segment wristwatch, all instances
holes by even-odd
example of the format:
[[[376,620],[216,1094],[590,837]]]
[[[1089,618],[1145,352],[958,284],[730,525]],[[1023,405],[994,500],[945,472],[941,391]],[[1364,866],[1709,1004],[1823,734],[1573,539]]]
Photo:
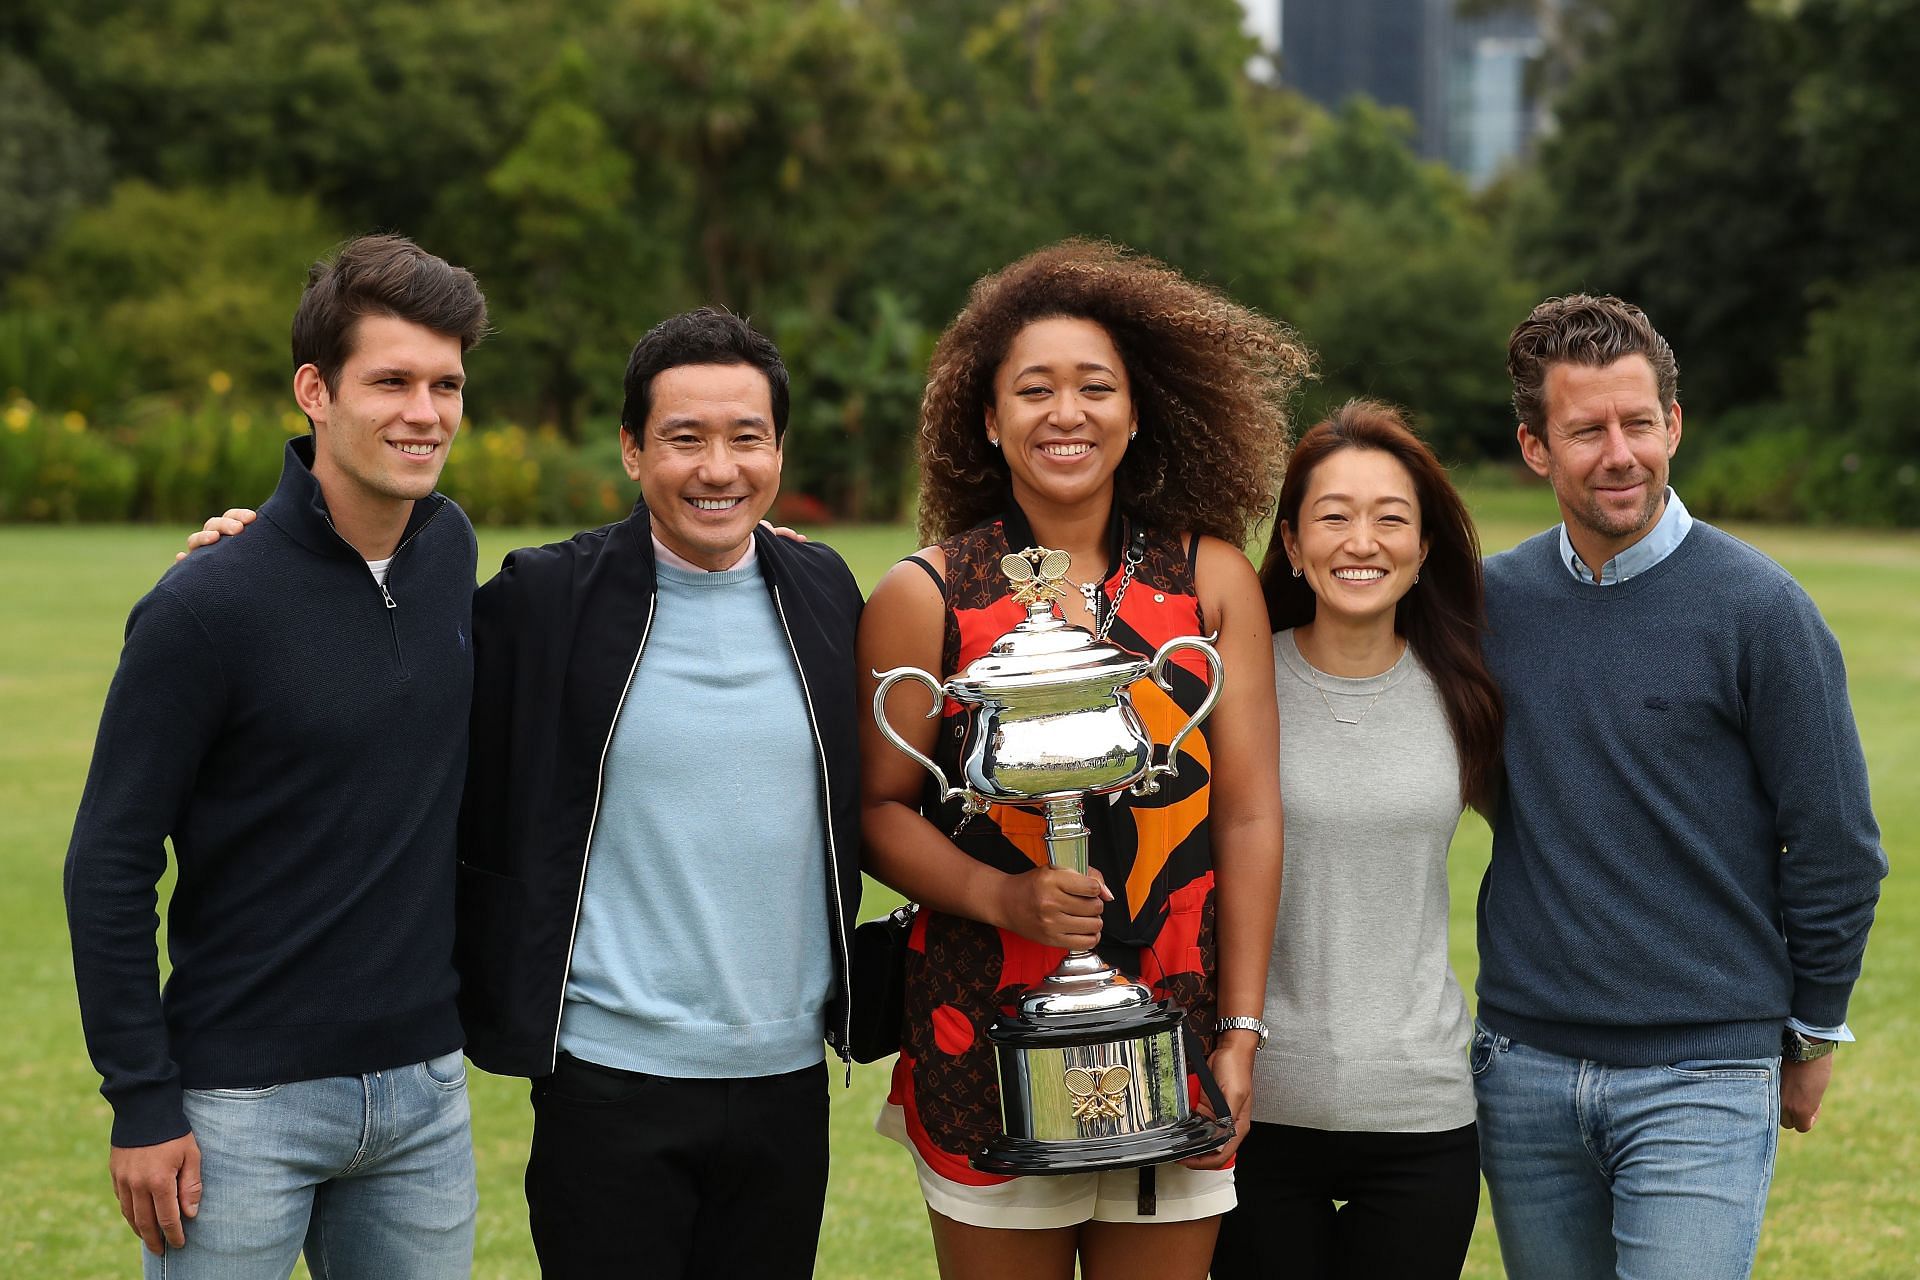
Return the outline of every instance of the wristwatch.
[[[1270,1035],[1269,1027],[1260,1018],[1244,1016],[1220,1018],[1216,1024],[1215,1031],[1217,1035],[1230,1030],[1244,1030],[1254,1032],[1257,1036],[1256,1052],[1264,1047]]]
[[[1784,1060],[1797,1063],[1816,1060],[1834,1052],[1837,1041],[1810,1039],[1790,1027],[1784,1029],[1782,1040],[1782,1055]]]

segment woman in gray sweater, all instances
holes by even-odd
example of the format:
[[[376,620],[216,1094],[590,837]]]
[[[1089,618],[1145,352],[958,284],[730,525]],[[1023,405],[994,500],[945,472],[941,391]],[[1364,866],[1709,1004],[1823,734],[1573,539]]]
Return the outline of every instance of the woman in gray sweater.
[[[1477,538],[1468,512],[1433,453],[1389,406],[1354,400],[1301,437],[1280,495],[1275,532],[1262,572],[1274,635],[1287,867],[1264,1004],[1273,1039],[1256,1060],[1253,1126],[1237,1157],[1238,1208],[1224,1220],[1213,1264],[1214,1277],[1458,1277],[1476,1218],[1479,1182],[1466,1001],[1448,963],[1447,851],[1464,805],[1482,798],[1496,771],[1502,714],[1499,694],[1480,656],[1483,602]]]

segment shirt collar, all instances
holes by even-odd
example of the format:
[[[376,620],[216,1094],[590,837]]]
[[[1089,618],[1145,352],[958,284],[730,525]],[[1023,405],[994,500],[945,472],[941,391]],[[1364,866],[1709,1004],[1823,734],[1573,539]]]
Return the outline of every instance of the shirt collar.
[[[670,549],[654,534],[652,541],[655,554],[659,562],[688,573],[701,573],[714,572],[694,563]],[[719,573],[748,568],[757,562],[757,548],[753,538],[749,537],[744,554],[735,562]]]
[[[1581,582],[1605,586],[1616,585],[1655,567],[1676,550],[1692,528],[1693,518],[1670,486],[1666,491],[1665,510],[1653,528],[1643,537],[1603,564],[1597,579],[1574,549],[1564,523],[1559,526],[1560,557],[1574,577]]]

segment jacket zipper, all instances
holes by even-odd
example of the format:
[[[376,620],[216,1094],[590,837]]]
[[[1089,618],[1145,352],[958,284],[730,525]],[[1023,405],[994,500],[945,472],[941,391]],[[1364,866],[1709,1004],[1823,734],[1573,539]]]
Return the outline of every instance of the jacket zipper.
[[[850,1087],[852,1063],[850,1044],[851,1003],[850,998],[850,959],[844,928],[844,911],[833,829],[833,808],[828,764],[810,693],[810,687],[785,615],[779,587],[774,584],[773,596],[777,614],[801,683],[811,731],[819,760],[824,809],[823,822],[827,838],[827,868],[834,897],[834,910],[830,925],[840,953],[839,986],[843,1020],[836,1049],[845,1066],[846,1087]]]
[[[550,1073],[557,1065],[558,1041],[564,1016],[565,994],[571,973],[571,965],[584,898],[585,880],[604,787],[605,763],[617,725],[650,633],[657,602],[657,591],[649,597],[646,621],[599,758],[595,797],[586,839],[566,953],[566,959],[557,1003],[549,1068]]]
[[[402,677],[410,677],[405,662],[394,612],[398,606],[385,581],[375,579],[387,614],[396,663]],[[446,505],[442,502],[434,506],[420,526],[401,540],[388,560],[388,575],[401,552],[427,528]],[[325,518],[334,535],[360,559],[360,553],[338,533],[329,513]]]

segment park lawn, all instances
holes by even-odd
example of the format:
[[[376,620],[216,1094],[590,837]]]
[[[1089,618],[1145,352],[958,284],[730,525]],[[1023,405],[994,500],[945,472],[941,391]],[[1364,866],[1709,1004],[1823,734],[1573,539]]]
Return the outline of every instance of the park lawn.
[[[7,992],[9,1050],[0,1061],[0,1126],[8,1156],[0,1165],[0,1276],[77,1277],[129,1275],[135,1245],[118,1218],[104,1172],[108,1117],[81,1042],[60,903],[60,865],[128,607],[164,568],[185,530],[159,527],[21,528],[0,528],[0,885],[0,989]],[[1862,1041],[1844,1050],[1817,1134],[1785,1134],[1757,1274],[1764,1277],[1906,1278],[1920,1273],[1920,1125],[1920,990],[1920,890],[1898,875],[1889,881],[1850,1019]],[[1920,834],[1920,661],[1920,538],[1910,534],[1762,528],[1736,530],[1780,560],[1809,588],[1843,642],[1886,846],[1896,860]],[[886,1087],[886,1064],[854,1068],[851,1089],[834,1089],[834,1163],[818,1271],[822,1277],[933,1277],[923,1204],[907,1156],[870,1129]],[[472,1073],[472,1091],[482,1196],[477,1277],[535,1276],[519,1185],[530,1121],[522,1082]],[[1490,841],[1484,823],[1469,817],[1454,844],[1453,962],[1469,989],[1474,969],[1472,907]],[[1503,548],[1553,519],[1545,492],[1493,486],[1470,491],[1488,549]],[[826,530],[867,587],[915,543],[903,526]],[[558,536],[549,530],[483,531],[482,574],[509,548]],[[1466,1274],[1479,1279],[1499,1276],[1496,1245],[1485,1205]],[[894,898],[870,883],[863,916],[877,915]],[[636,1251],[645,1249],[646,1206],[636,1206]]]

